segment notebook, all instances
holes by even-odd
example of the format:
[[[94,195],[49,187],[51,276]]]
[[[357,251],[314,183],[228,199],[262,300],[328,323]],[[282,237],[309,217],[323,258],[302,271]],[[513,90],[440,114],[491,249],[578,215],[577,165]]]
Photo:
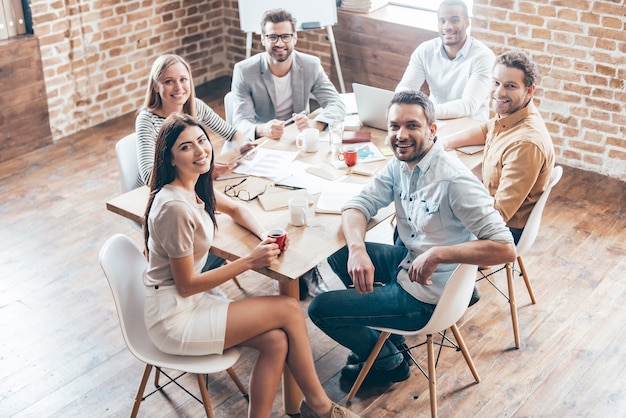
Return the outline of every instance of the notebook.
[[[341,209],[351,198],[359,193],[364,188],[365,184],[342,182],[328,182],[322,189],[316,207],[316,213],[320,213],[341,214]]]
[[[363,124],[368,126],[387,131],[387,123],[386,116],[387,108],[394,94],[392,91],[356,83],[353,83],[352,86],[355,96],[359,117]]]

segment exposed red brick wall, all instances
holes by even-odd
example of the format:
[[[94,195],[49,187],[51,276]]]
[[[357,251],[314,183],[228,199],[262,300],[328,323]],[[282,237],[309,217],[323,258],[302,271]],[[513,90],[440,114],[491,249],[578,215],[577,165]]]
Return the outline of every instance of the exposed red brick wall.
[[[196,85],[231,74],[233,64],[245,57],[245,35],[239,30],[237,0],[126,1],[98,0],[88,2],[43,0],[32,2],[34,30],[40,43],[52,133],[55,140],[136,110],[143,100],[145,85],[151,64],[158,55],[165,53],[179,53],[190,62]],[[526,50],[539,63],[542,79],[537,95],[537,102],[557,145],[558,162],[609,175],[626,180],[626,92],[624,84],[626,77],[626,38],[625,7],[622,0],[553,0],[549,1],[475,0],[472,34],[486,43],[497,53],[516,47]],[[323,29],[299,34],[298,50],[319,55],[327,72],[331,72],[331,49]],[[261,50],[258,35],[254,35],[253,53]]]
[[[62,1],[44,0],[32,2],[32,10],[34,31],[40,42],[53,138],[58,139],[127,113],[135,111],[142,102],[151,65],[155,58],[164,53],[176,53],[188,60],[193,70],[195,83],[200,84],[231,73],[226,56],[223,0],[197,1],[149,1],[134,0],[123,2],[108,0],[85,1],[67,0]]]
[[[626,7],[623,0],[556,0],[550,1],[474,0],[473,35],[488,45],[497,54],[517,47],[530,54],[538,64],[541,78],[536,97],[536,101],[552,135],[557,151],[557,162],[605,174],[626,180]]]

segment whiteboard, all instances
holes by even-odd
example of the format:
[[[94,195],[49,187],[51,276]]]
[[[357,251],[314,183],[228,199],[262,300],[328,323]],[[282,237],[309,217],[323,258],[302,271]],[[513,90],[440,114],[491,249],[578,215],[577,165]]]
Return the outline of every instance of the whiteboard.
[[[263,15],[267,10],[278,8],[283,8],[292,14],[297,19],[297,26],[296,30],[302,30],[302,24],[315,22],[319,23],[318,27],[332,26],[337,23],[336,0],[238,0],[240,23],[241,30],[248,33],[260,33],[261,29],[260,22]]]

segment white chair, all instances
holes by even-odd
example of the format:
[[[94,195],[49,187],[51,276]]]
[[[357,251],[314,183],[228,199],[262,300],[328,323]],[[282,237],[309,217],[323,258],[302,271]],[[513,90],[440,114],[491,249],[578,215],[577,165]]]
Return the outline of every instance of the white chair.
[[[229,91],[224,97],[224,105],[225,119],[228,124],[232,125],[233,121],[234,105],[234,93],[233,93]]]
[[[139,174],[139,169],[137,159],[137,140],[135,132],[129,134],[117,142],[115,147],[116,155],[120,171],[122,192],[125,193],[136,188]]]
[[[139,360],[146,364],[130,417],[136,417],[141,403],[144,398],[143,395],[152,367],[156,367],[155,385],[159,391],[164,386],[159,386],[158,380],[163,368],[196,374],[202,401],[193,395],[195,399],[204,404],[207,417],[214,417],[205,381],[206,375],[226,370],[241,392],[247,397],[247,391],[232,369],[240,354],[240,350],[236,348],[227,349],[222,355],[188,356],[178,356],[163,353],[154,346],[148,335],[144,321],[144,302],[146,290],[142,280],[142,275],[147,266],[147,261],[137,246],[124,234],[116,234],[107,240],[101,249],[99,256],[99,262],[109,283],[115,304],[124,340],[130,352]],[[180,386],[175,380],[164,374],[171,380],[165,384],[173,383]]]
[[[125,193],[134,189],[137,187],[137,181],[139,177],[139,169],[137,159],[137,140],[135,132],[127,135],[116,143],[115,150],[119,168],[120,174],[122,192]],[[134,226],[141,230],[142,226],[139,222],[130,221]]]
[[[225,120],[229,125],[233,125],[234,101],[234,93],[228,92],[224,97],[224,108]],[[232,141],[225,141],[222,148],[221,153],[223,154],[233,150]]]
[[[563,170],[561,166],[555,166],[552,171],[550,180],[548,186],[534,206],[516,246],[517,254],[517,262],[520,269],[519,273],[523,278],[532,304],[536,304],[536,299],[525,267],[522,258],[532,247],[538,234],[543,212],[548,198],[552,189],[560,180],[562,176]],[[478,280],[486,279],[504,295],[488,277],[504,269],[506,269],[508,293],[508,297],[505,295],[509,301],[511,313],[515,344],[516,348],[520,348],[521,344],[519,333],[518,317],[513,279],[514,263],[507,263],[502,267],[487,274],[481,271],[481,276]]]
[[[353,399],[368,373],[383,345],[391,334],[398,334],[408,336],[426,336],[428,359],[428,375],[424,372],[420,366],[415,363],[429,380],[429,385],[431,416],[436,418],[437,414],[436,381],[434,344],[440,344],[433,341],[432,335],[440,333],[450,328],[454,335],[458,345],[477,384],[480,382],[480,378],[471,358],[470,354],[458,329],[456,323],[466,311],[474,288],[477,266],[461,264],[453,273],[445,287],[441,297],[428,323],[421,329],[414,331],[408,331],[388,328],[376,327],[370,327],[381,332],[380,337],[365,363],[360,373],[357,377],[347,399],[348,403]]]

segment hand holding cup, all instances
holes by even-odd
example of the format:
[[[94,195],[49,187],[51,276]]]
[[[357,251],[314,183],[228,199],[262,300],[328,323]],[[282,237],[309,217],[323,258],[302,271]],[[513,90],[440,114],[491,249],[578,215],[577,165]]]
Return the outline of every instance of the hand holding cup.
[[[281,253],[285,252],[287,241],[287,234],[285,230],[281,228],[273,228],[267,232],[268,238],[274,239]]]

